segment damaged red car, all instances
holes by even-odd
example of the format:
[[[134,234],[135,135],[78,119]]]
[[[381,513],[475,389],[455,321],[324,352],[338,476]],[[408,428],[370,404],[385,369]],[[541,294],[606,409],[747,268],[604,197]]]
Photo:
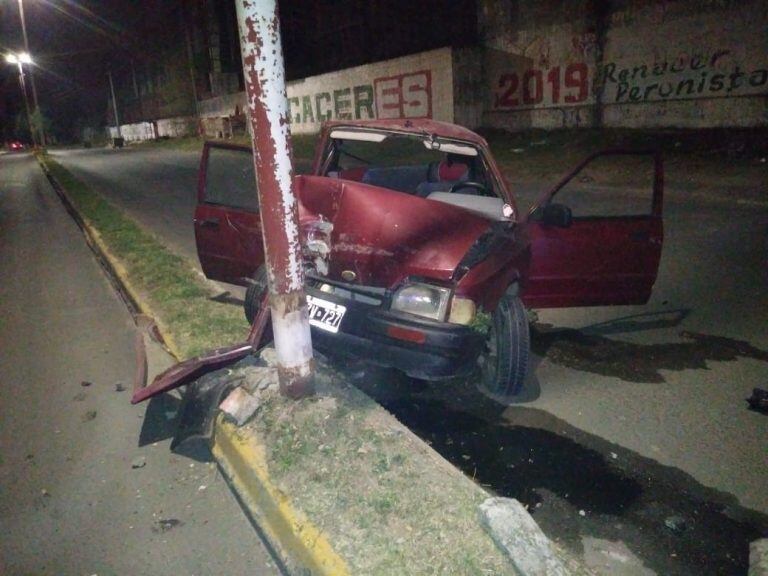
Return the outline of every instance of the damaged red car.
[[[436,380],[476,374],[481,387],[493,397],[516,396],[526,380],[530,346],[528,309],[646,303],[655,281],[662,248],[662,168],[660,156],[650,152],[605,151],[590,157],[548,191],[526,212],[522,214],[483,137],[460,126],[428,120],[327,122],[321,134],[311,174],[295,177],[313,344],[319,350],[356,356],[421,379]],[[259,210],[250,148],[207,142],[203,153],[194,225],[200,262],[207,278],[247,286],[245,312],[250,322],[256,316],[266,282]],[[629,155],[649,158],[652,176],[648,191],[621,200],[619,206],[602,215],[568,204],[565,192],[587,166],[600,157]]]

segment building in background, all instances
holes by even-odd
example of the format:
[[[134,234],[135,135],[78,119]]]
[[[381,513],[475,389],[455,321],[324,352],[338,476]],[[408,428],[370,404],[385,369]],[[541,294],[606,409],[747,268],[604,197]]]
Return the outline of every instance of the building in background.
[[[280,6],[291,118],[295,132],[315,132],[323,120],[334,118],[425,117],[511,130],[592,127],[678,127],[765,126],[768,122],[768,17],[763,0],[557,0],[424,0],[420,2],[393,0],[315,2],[311,0],[282,0]],[[144,14],[133,36],[146,42],[120,70],[117,83],[124,124],[143,124],[134,135],[169,136],[197,131],[216,137],[229,137],[245,130],[243,79],[234,1],[230,0],[180,0],[142,3]]]

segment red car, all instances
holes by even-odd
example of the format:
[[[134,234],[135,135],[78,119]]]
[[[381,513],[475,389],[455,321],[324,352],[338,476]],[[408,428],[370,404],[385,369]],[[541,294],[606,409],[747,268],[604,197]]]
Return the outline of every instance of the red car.
[[[9,151],[13,152],[22,151],[24,150],[24,144],[19,141],[11,141],[8,145]]]
[[[655,281],[662,248],[662,168],[660,156],[649,153],[651,181],[648,192],[621,201],[630,213],[583,217],[557,199],[595,157],[630,155],[625,151],[607,151],[589,158],[540,199],[527,214],[521,213],[483,138],[463,127],[429,120],[327,122],[320,137],[311,175],[295,177],[313,344],[320,350],[357,356],[423,379],[436,380],[479,372],[482,387],[490,394],[505,398],[519,393],[525,380],[529,354],[528,308],[563,307],[646,303]],[[252,321],[266,287],[260,219],[250,148],[207,142],[203,153],[194,225],[200,262],[207,278],[247,286],[246,316]]]

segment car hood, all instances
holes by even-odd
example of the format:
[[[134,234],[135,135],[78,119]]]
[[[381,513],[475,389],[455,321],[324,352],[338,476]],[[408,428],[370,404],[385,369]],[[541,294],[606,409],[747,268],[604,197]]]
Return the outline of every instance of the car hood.
[[[316,269],[330,278],[350,282],[354,273],[354,282],[361,285],[391,288],[409,275],[449,282],[462,259],[473,244],[491,226],[489,221],[455,206],[361,183],[318,176],[298,176],[296,182],[305,257],[324,260]]]

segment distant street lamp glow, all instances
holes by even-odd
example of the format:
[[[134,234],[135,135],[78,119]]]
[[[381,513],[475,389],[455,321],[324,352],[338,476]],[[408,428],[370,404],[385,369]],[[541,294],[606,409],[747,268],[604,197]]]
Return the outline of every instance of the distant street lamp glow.
[[[33,64],[33,60],[29,54],[24,52],[18,54],[10,53],[6,55],[6,60],[8,63],[20,65],[23,64]]]
[[[35,132],[32,123],[32,116],[30,110],[29,102],[24,77],[23,64],[32,64],[32,59],[28,52],[22,52],[17,54],[13,53],[8,53],[6,56],[6,61],[17,66],[19,74],[19,82],[25,105],[28,125],[34,146],[37,148],[37,141],[35,137]]]

